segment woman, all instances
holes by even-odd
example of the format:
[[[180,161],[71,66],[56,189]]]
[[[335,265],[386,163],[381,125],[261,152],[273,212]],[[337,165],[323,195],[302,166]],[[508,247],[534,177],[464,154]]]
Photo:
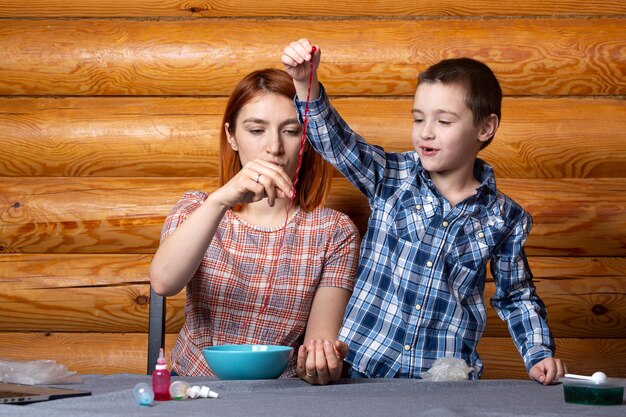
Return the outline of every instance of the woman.
[[[358,259],[359,236],[356,227],[345,214],[321,207],[330,189],[331,170],[317,153],[304,149],[295,195],[292,199],[301,145],[302,130],[293,101],[295,90],[291,78],[282,70],[266,69],[251,73],[238,83],[231,95],[224,114],[220,144],[222,157],[219,188],[210,194],[200,191],[186,193],[169,214],[163,227],[160,246],[152,261],[150,273],[152,287],[159,294],[172,297],[186,287],[185,322],[171,355],[172,367],[179,375],[212,375],[202,355],[202,348],[213,345],[232,344],[275,344],[292,346],[297,351],[282,376],[298,376],[312,384],[325,384],[340,377],[342,362],[347,353],[347,346],[337,338],[343,314],[354,284]]]

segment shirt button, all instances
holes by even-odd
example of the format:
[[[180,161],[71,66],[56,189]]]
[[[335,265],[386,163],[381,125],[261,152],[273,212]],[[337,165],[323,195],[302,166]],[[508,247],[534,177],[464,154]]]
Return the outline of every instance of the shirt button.
[[[485,236],[483,232],[479,232],[478,235],[479,238],[484,238],[484,236]]]
[[[407,344],[405,346],[404,344],[404,349],[405,351],[409,351],[411,348],[411,346]]]
[[[421,211],[422,206],[419,204],[418,203],[415,207],[415,209],[419,211],[420,209]]]
[[[433,265],[434,264],[430,261],[429,261],[426,263],[427,267],[432,267]]]
[[[420,306],[422,305],[416,304],[415,307],[416,310],[419,311],[420,311],[422,307]]]
[[[447,227],[449,223],[447,221],[443,221],[442,224],[443,227]]]

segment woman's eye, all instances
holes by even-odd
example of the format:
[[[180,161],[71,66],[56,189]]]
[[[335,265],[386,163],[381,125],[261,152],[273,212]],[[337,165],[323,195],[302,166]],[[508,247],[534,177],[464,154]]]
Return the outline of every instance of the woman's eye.
[[[419,119],[415,118],[413,122],[416,124],[422,123],[423,121],[423,119]]]
[[[254,135],[259,135],[263,133],[263,130],[261,129],[250,129],[249,132]]]
[[[295,129],[293,130],[286,130],[285,133],[292,136],[299,136],[300,132],[300,130],[299,129],[295,130]]]
[[[447,125],[446,126],[451,124],[452,122],[445,120],[440,120],[439,123],[443,125]]]

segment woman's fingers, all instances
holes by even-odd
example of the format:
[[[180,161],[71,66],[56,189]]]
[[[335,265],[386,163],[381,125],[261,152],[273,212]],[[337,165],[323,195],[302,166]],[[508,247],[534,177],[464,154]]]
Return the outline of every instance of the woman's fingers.
[[[285,171],[283,167],[264,160],[259,159],[253,161],[249,164],[251,169],[262,176],[259,179],[259,183],[267,187],[271,186],[272,187],[279,190],[284,196],[291,196],[293,186],[293,182],[289,176]]]
[[[296,369],[296,373],[300,378],[305,379],[309,374],[306,369],[307,354],[307,348],[305,345],[301,345],[298,350],[297,355]]]
[[[273,206],[276,198],[291,198],[293,191],[293,184],[290,178],[281,166],[274,164],[270,162],[258,159],[250,162],[237,174],[238,181],[241,185],[241,203],[255,202],[267,197],[269,206]]]
[[[316,384],[323,385],[339,379],[341,375],[343,360],[342,353],[338,354],[337,347],[333,342],[326,340],[310,340],[306,346],[304,345],[299,348],[296,368],[296,372],[299,377],[312,384]]]
[[[333,381],[339,379],[341,375],[342,368],[343,362],[343,357],[340,357],[333,343],[327,340],[323,342],[326,365],[329,381]]]
[[[315,367],[319,384],[327,384],[330,380],[330,375],[327,360],[325,348],[325,343],[329,343],[328,341],[316,340],[315,343],[314,353],[315,361]]]

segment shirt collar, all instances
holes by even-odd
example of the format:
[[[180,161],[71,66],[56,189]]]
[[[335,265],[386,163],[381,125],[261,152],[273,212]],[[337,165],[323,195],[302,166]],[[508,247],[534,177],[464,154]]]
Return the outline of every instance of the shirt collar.
[[[476,158],[474,166],[474,175],[480,184],[477,188],[477,192],[479,196],[491,197],[495,198],[497,194],[496,183],[493,168],[487,163],[480,158]],[[433,186],[429,173],[425,170],[419,161],[419,157],[414,153],[417,171],[419,177],[423,184],[425,184],[432,188]]]

